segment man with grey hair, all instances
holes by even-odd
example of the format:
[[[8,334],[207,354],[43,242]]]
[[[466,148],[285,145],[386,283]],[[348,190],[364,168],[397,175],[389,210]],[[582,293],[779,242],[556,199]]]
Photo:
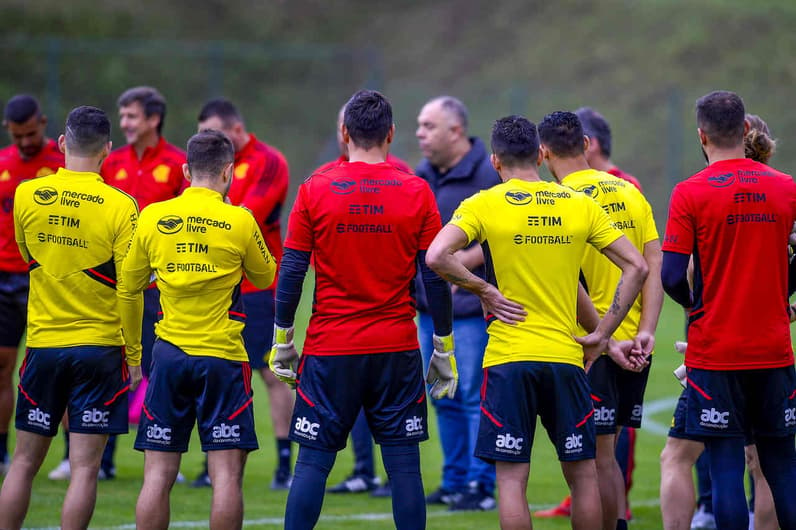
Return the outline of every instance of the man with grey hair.
[[[473,456],[480,419],[480,388],[482,381],[482,362],[487,340],[486,326],[479,298],[464,290],[453,289],[454,331],[457,341],[457,361],[460,379],[457,393],[453,399],[434,401],[444,458],[442,482],[439,488],[427,497],[428,504],[448,504],[451,510],[494,510],[495,467]],[[460,202],[471,195],[501,182],[490,162],[486,148],[480,139],[468,136],[468,113],[464,104],[453,96],[439,96],[428,101],[419,112],[416,135],[424,160],[416,167],[416,174],[427,181],[435,195],[443,223],[447,223]],[[420,344],[426,366],[433,351],[432,343],[433,327],[422,285],[416,287]],[[478,242],[457,253],[466,267],[480,277],[485,277],[484,256]]]

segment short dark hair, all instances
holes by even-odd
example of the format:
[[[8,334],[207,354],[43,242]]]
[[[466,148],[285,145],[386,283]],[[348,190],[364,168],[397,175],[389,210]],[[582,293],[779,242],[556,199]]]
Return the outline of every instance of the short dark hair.
[[[509,167],[526,167],[535,163],[538,156],[539,142],[536,126],[524,117],[512,115],[497,120],[493,125],[491,137],[491,147],[493,152],[503,165]]]
[[[387,99],[377,91],[367,90],[360,90],[353,95],[346,104],[344,114],[344,123],[353,143],[363,149],[370,149],[384,143],[393,124],[392,108]]]
[[[39,102],[33,96],[25,94],[20,94],[12,97],[6,104],[4,112],[4,121],[20,124],[25,122],[36,116],[41,114]]]
[[[77,156],[90,157],[98,155],[110,140],[111,125],[108,117],[104,111],[95,107],[87,106],[80,106],[72,110],[67,117],[64,133],[67,151]]]
[[[713,144],[721,148],[731,148],[742,144],[744,135],[745,108],[742,99],[737,94],[727,91],[714,91],[698,99],[696,103],[696,113],[697,125]]]
[[[566,111],[556,111],[544,117],[538,126],[540,142],[550,149],[555,156],[566,158],[576,156],[584,153],[584,135],[582,126],[578,117],[574,113]]]
[[[192,176],[196,178],[205,178],[214,179],[218,177],[226,166],[234,161],[234,148],[232,142],[223,132],[210,129],[205,129],[194,135],[187,142],[187,163]]]
[[[574,111],[580,121],[585,135],[589,137],[597,140],[601,152],[605,157],[610,158],[612,150],[612,139],[610,126],[604,117],[597,111],[589,107],[582,107]]]
[[[197,118],[200,123],[213,117],[218,117],[222,122],[225,127],[230,127],[236,123],[242,123],[242,118],[235,105],[230,101],[224,98],[218,98],[206,102],[202,108]]]
[[[157,89],[147,86],[137,86],[129,89],[123,92],[119,97],[117,101],[117,107],[123,107],[128,106],[136,102],[140,103],[143,108],[146,117],[157,115],[161,118],[157,128],[158,134],[161,134],[165,120],[166,112],[166,101],[163,95]]]

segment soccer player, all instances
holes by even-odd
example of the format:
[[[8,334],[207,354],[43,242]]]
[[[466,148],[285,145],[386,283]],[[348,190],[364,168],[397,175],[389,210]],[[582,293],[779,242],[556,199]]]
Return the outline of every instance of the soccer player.
[[[240,205],[249,209],[257,221],[269,250],[277,262],[281,259],[282,249],[280,216],[288,188],[288,166],[283,154],[273,147],[259,140],[247,131],[242,116],[231,102],[225,99],[214,99],[204,105],[198,116],[199,130],[212,129],[223,131],[230,139],[235,149],[234,177],[227,196],[233,205]],[[247,318],[243,331],[243,338],[251,367],[259,372],[266,386],[269,398],[271,417],[275,436],[278,466],[271,484],[271,489],[288,489],[291,478],[291,444],[288,438],[293,402],[293,396],[290,388],[280,382],[268,369],[264,356],[270,351],[274,312],[274,297],[275,281],[265,289],[257,289],[248,279],[244,279],[241,288],[242,299]],[[194,482],[192,486],[210,486],[206,458],[205,469]]]
[[[32,481],[40,467],[65,411],[69,420],[71,478],[61,513],[61,528],[87,528],[93,512],[101,457],[108,435],[128,432],[127,393],[141,381],[140,352],[128,334],[135,325],[121,316],[116,290],[124,287],[120,269],[138,219],[137,205],[130,196],[104,184],[98,173],[100,165],[110,150],[110,122],[103,111],[86,106],[73,109],[66,119],[65,133],[58,138],[58,145],[65,154],[65,165],[56,174],[24,182],[17,187],[14,204],[15,235],[21,254],[29,265],[31,291],[28,305],[27,352],[21,368],[16,413],[17,442],[14,457],[0,493],[0,529],[18,529],[22,524],[30,502]],[[129,299],[130,306],[141,309],[141,296]]]
[[[30,95],[16,95],[9,100],[4,110],[3,125],[8,132],[12,144],[0,150],[0,476],[4,475],[8,467],[8,431],[14,406],[14,395],[12,377],[17,357],[18,348],[25,329],[28,292],[28,265],[21,257],[14,238],[13,201],[16,188],[22,181],[51,174],[64,165],[64,158],[55,141],[46,137],[45,132],[47,117],[42,114],[38,101]]]
[[[471,292],[453,286],[454,334],[458,337],[457,358],[460,377],[459,391],[454,399],[434,402],[443,457],[441,486],[427,496],[427,504],[448,504],[451,510],[494,510],[495,466],[474,457],[474,451],[478,433],[480,394],[483,372],[481,368],[487,341],[487,334],[480,301]],[[448,222],[459,203],[469,196],[499,183],[500,179],[490,163],[486,148],[480,139],[468,135],[468,113],[464,104],[455,97],[439,96],[426,103],[418,114],[416,135],[424,160],[416,167],[416,174],[426,180],[433,191],[443,222]],[[426,365],[433,351],[432,340],[433,329],[427,303],[417,278],[416,283],[420,345]],[[459,254],[469,269],[482,278],[486,275],[483,251],[476,241]]]
[[[641,193],[626,181],[590,167],[586,157],[590,140],[586,137],[577,115],[568,111],[552,114],[539,133],[546,164],[558,183],[584,193],[596,201],[609,216],[612,222],[643,255],[650,272],[641,292],[615,334],[616,340],[638,340],[644,355],[652,355],[654,347],[654,336],[663,300],[663,293],[660,277],[662,255],[651,207]],[[649,374],[649,365],[640,373],[623,370],[608,355],[602,355],[594,363],[587,374],[594,403],[597,440],[596,462],[600,483],[604,528],[623,530],[627,527],[624,479],[615,455],[617,434],[623,426],[637,428],[641,425],[644,392]],[[581,268],[581,280],[600,315],[604,315],[612,303],[613,293],[622,271],[594,248],[587,248]]]
[[[331,493],[354,493],[371,491],[371,496],[378,497],[391,497],[391,487],[389,481],[384,484],[380,484],[380,479],[375,475],[372,435],[368,426],[364,411],[361,411],[352,427],[351,434],[352,447],[354,454],[354,468],[351,474],[342,481],[327,490]],[[342,131],[345,107],[343,106],[339,111],[336,123],[336,136],[340,155],[337,159],[330,161],[316,169],[314,173],[320,173],[338,166],[341,162],[348,162],[348,147],[343,140]],[[386,162],[407,173],[413,173],[412,169],[401,159],[388,152],[386,158]]]
[[[105,182],[127,193],[135,198],[141,210],[152,203],[172,198],[180,194],[187,184],[183,178],[182,166],[185,161],[185,152],[164,140],[162,133],[166,112],[166,99],[154,88],[145,86],[131,88],[122,93],[117,101],[121,129],[128,144],[111,152],[101,167],[101,174]],[[131,396],[130,410],[132,423],[137,423],[142,397],[145,392],[151,364],[151,351],[154,340],[154,325],[159,319],[159,293],[154,285],[144,293],[143,352],[142,365],[144,380],[139,391]],[[115,477],[114,455],[117,437],[112,436],[103,457],[101,479],[111,479]],[[69,479],[68,461],[63,463],[50,474],[50,478]]]
[[[492,134],[492,163],[503,182],[464,201],[431,245],[427,255],[428,264],[446,280],[479,295],[486,311],[489,339],[484,360],[484,386],[482,390],[481,417],[476,456],[496,462],[499,500],[498,505],[501,528],[532,528],[526,495],[530,454],[538,414],[558,452],[564,474],[572,494],[572,527],[578,529],[603,527],[595,455],[594,411],[583,366],[584,353],[591,362],[631,307],[647,275],[647,265],[639,253],[592,198],[557,184],[540,181],[537,168],[549,149],[540,152],[536,126],[523,117],[511,116],[496,121]],[[599,249],[623,270],[612,303],[590,335],[575,340],[578,294],[578,275],[587,244]],[[473,240],[480,241],[491,267],[489,282],[469,272],[455,253]],[[548,143],[557,132],[563,112],[546,116],[539,127],[539,136]]]
[[[631,183],[639,190],[643,192],[642,186],[636,177],[621,170],[610,159],[612,151],[612,136],[610,126],[603,116],[595,110],[589,107],[581,107],[575,111],[582,125],[584,133],[589,139],[589,143],[585,153],[589,166],[594,169],[605,172]]]
[[[243,515],[242,476],[247,453],[258,448],[252,406],[251,371],[241,334],[246,318],[240,288],[243,273],[260,290],[272,284],[277,264],[267,248],[257,223],[249,210],[223,202],[234,179],[234,146],[223,132],[210,130],[198,133],[189,140],[185,176],[192,184],[180,197],[152,205],[143,211],[121,274],[127,285],[123,300],[146,289],[154,272],[160,288],[163,318],[157,325],[150,382],[134,448],[145,452],[144,481],[136,507],[136,523],[139,528],[167,528],[169,523],[169,494],[177,476],[182,453],[187,451],[193,424],[197,423],[203,451],[208,452],[208,466],[213,492],[209,528],[241,528]],[[140,314],[128,316],[130,321],[141,322]],[[140,327],[132,333],[140,341]],[[135,309],[123,303],[123,311]]]
[[[393,516],[398,529],[425,528],[425,509],[418,443],[427,439],[427,412],[411,285],[417,266],[422,269],[434,320],[436,349],[428,369],[432,398],[455,395],[457,377],[453,349],[450,292],[448,285],[424,266],[425,251],[442,224],[430,188],[423,180],[384,162],[394,133],[391,105],[380,93],[363,89],[352,96],[346,105],[342,133],[350,159],[325,172],[311,175],[300,187],[290,218],[276,297],[275,343],[269,361],[274,374],[298,388],[290,438],[300,444],[294,479],[287,501],[285,526],[288,530],[311,528],[318,522],[326,481],[338,451],[344,447],[349,433],[362,407],[381,453],[392,488]],[[300,362],[292,341],[294,316],[311,256],[315,269],[315,301]]]
[[[758,162],[744,158],[744,133],[748,128],[742,99],[735,92],[715,91],[697,100],[696,113],[699,140],[709,166],[676,186],[672,194],[664,244],[663,284],[667,294],[689,310],[688,348],[685,355],[688,382],[683,402],[686,434],[703,440],[708,451],[713,490],[713,506],[717,528],[747,528],[748,520],[743,484],[745,436],[754,435],[762,471],[772,490],[779,524],[783,528],[796,528],[796,508],[789,498],[789,489],[796,479],[794,436],[796,421],[793,414],[796,383],[790,337],[788,302],[788,255],[786,244],[796,216],[796,186],[791,177]],[[675,451],[670,437],[662,455],[662,508],[677,497],[682,486],[668,474],[666,452]],[[694,285],[692,294],[687,281],[688,260],[694,254]],[[764,270],[765,276],[749,273]],[[693,495],[687,505],[692,507]]]

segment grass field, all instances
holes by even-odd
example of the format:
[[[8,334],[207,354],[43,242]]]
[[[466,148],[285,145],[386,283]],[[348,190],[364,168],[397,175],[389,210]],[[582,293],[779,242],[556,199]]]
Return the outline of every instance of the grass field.
[[[633,514],[632,527],[639,530],[661,528],[658,500],[659,472],[658,460],[679,387],[670,372],[682,361],[674,351],[671,343],[682,336],[682,311],[667,300],[657,335],[658,347],[647,393],[644,428],[639,432],[631,504]],[[287,493],[270,491],[269,486],[275,466],[275,453],[268,412],[267,394],[259,377],[254,383],[256,416],[261,449],[249,457],[244,484],[246,528],[272,528],[281,526]],[[133,434],[120,438],[117,456],[117,479],[99,484],[98,500],[91,528],[134,528],[134,507],[142,480],[143,455],[132,449]],[[393,528],[390,503],[388,499],[375,499],[361,495],[327,495],[318,528],[338,529],[366,526],[371,529]],[[554,505],[566,494],[566,487],[551,444],[540,426],[532,457],[531,476],[528,491],[528,501],[534,509]],[[47,459],[34,484],[31,506],[25,525],[29,528],[57,527],[66,483],[49,481],[45,474],[58,463],[64,449],[61,434],[54,441]],[[171,491],[172,527],[207,528],[211,492],[207,489],[196,490],[179,484]],[[497,512],[450,513],[434,506],[428,510],[428,529],[443,528],[447,530],[498,527]],[[439,485],[441,458],[435,423],[432,418],[430,440],[421,446],[423,477],[426,490],[431,491]],[[190,481],[200,469],[202,456],[195,438],[183,460],[182,471]],[[347,449],[340,453],[330,479],[330,485],[342,479],[353,469],[351,451]],[[568,520],[534,520],[535,527],[541,529],[569,528]]]

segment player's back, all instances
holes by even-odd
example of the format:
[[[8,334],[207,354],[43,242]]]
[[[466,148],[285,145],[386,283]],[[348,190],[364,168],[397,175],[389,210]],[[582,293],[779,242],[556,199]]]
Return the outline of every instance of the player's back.
[[[587,169],[570,174],[563,180],[563,184],[585,194],[595,200],[609,216],[616,227],[623,233],[639,252],[643,254],[645,244],[659,238],[650,205],[645,198],[632,183],[602,171]],[[621,269],[600,252],[592,247],[586,249],[581,268],[590,297],[600,315],[604,315],[612,303],[617,284],[622,274]],[[641,316],[642,299],[639,295],[615,334],[616,339],[630,339],[637,334]]]
[[[164,317],[156,326],[157,335],[179,347],[188,354],[216,356],[238,361],[247,361],[240,334],[246,318],[240,296],[240,285],[244,268],[254,284],[261,288],[268,285],[273,278],[275,265],[251,213],[242,208],[223,203],[220,193],[205,188],[191,186],[180,197],[150,205],[142,212],[138,230],[125,265],[125,275],[131,274],[138,281],[146,281],[150,270],[155,272]],[[256,271],[248,270],[247,265],[255,262],[263,267]],[[204,330],[201,335],[196,335],[196,329]]]
[[[672,196],[664,250],[693,254],[695,267],[693,295],[694,303],[690,316],[688,366],[712,369],[768,368],[788,365],[793,363],[787,300],[788,262],[787,240],[796,216],[796,186],[791,177],[750,159],[736,159],[717,162],[676,186]]]
[[[487,281],[497,286],[506,297],[523,305],[528,313],[524,322],[514,325],[508,325],[488,315],[490,337],[484,360],[484,367],[515,361],[544,361],[582,365],[583,351],[571,336],[576,334],[576,307],[578,273],[584,252],[590,243],[602,248],[621,236],[599,206],[587,196],[555,183],[545,182],[530,182],[513,179],[481,192],[464,201],[454,214],[451,223],[465,231],[470,239],[478,239],[484,251],[487,268]]]
[[[430,188],[423,180],[386,163],[343,162],[322,173],[314,174],[302,184],[292,213],[285,247],[312,252],[316,278],[315,301],[304,349],[307,354],[369,353],[406,350],[417,348],[414,304],[410,291],[416,268],[417,252],[427,248],[440,226],[439,216]],[[345,335],[346,352],[319,337],[325,333]]]
[[[17,189],[15,200],[15,219],[18,242],[23,239],[30,257],[30,289],[27,345],[37,347],[92,345],[122,345],[120,320],[115,293],[120,260],[127,248],[137,221],[137,205],[131,197],[103,183],[98,174],[70,171],[62,168],[56,174],[24,182]]]

